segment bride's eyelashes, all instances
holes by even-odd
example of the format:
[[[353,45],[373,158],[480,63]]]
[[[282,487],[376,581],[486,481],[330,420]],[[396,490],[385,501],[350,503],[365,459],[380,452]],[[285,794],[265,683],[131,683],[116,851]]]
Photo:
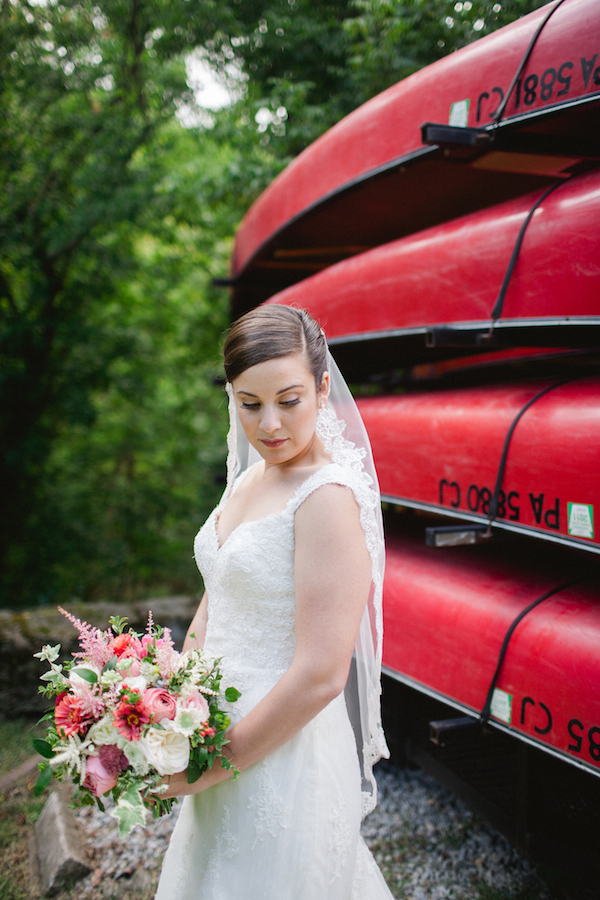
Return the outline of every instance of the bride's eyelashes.
[[[247,410],[256,410],[260,407],[260,403],[250,403],[243,401],[240,408]],[[293,398],[295,399],[284,401],[280,401],[280,405],[284,407],[292,407],[300,402],[300,398]]]

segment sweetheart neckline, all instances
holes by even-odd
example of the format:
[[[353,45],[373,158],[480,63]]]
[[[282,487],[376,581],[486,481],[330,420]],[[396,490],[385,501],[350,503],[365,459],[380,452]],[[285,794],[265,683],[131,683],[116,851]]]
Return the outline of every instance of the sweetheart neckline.
[[[257,519],[243,520],[232,530],[221,544],[217,528],[217,524],[220,517],[220,504],[216,507],[210,515],[214,517],[213,524],[213,531],[216,540],[217,552],[220,552],[226,545],[232,536],[243,526],[266,521],[277,516],[282,515],[287,512],[289,507],[299,493],[309,481],[325,469],[331,466],[337,466],[338,464],[332,462],[326,464],[311,474],[298,486],[294,492],[288,499],[282,508]],[[243,474],[245,476],[251,469],[247,469]]]

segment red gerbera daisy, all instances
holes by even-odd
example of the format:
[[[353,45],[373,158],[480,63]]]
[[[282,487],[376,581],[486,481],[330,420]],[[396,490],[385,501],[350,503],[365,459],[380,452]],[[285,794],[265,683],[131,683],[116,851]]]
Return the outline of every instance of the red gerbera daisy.
[[[57,697],[55,709],[55,721],[58,734],[62,737],[68,737],[71,735],[81,733],[86,730],[90,723],[90,718],[85,716],[79,699],[72,694],[64,692]]]
[[[139,740],[142,727],[150,722],[150,717],[147,709],[142,700],[132,703],[127,699],[123,699],[115,711],[114,725],[127,740],[132,741]]]

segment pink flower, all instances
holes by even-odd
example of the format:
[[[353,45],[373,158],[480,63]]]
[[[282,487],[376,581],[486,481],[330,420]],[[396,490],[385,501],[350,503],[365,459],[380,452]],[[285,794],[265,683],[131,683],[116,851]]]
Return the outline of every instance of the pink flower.
[[[151,688],[144,691],[143,699],[149,714],[152,718],[154,722],[160,722],[163,718],[174,719],[176,712],[176,700],[167,690],[158,688]]]
[[[129,762],[125,754],[114,744],[109,744],[105,745],[101,745],[99,749],[99,758],[101,763],[109,775],[113,776],[117,776],[128,767]]]
[[[116,636],[113,642],[113,649],[118,658],[129,657],[140,658],[142,649],[142,646],[139,640],[131,634],[126,633]]]
[[[64,738],[74,734],[78,734],[84,732],[90,724],[90,720],[85,714],[79,699],[72,694],[64,692],[57,697],[55,708],[55,722],[57,731],[60,736]]]
[[[142,700],[132,703],[125,697],[115,711],[115,716],[113,722],[114,726],[118,729],[123,737],[130,741],[135,741],[139,740],[143,725],[148,724],[150,719],[147,708]]]
[[[163,638],[157,638],[153,635],[146,634],[141,639],[142,650],[141,653],[142,658],[147,656],[151,650],[166,649],[171,649],[173,643],[167,643]]]
[[[82,786],[89,789],[96,796],[101,796],[111,790],[117,784],[117,777],[109,772],[103,764],[100,758],[96,756],[88,757],[86,769],[86,776]]]
[[[203,722],[209,719],[209,709],[207,701],[202,694],[197,691],[191,691],[182,698],[180,705],[182,708],[193,707],[200,711]]]
[[[140,675],[141,669],[140,663],[137,659],[133,659],[133,660],[127,671],[127,677],[137,677]],[[124,654],[125,657],[128,654]]]

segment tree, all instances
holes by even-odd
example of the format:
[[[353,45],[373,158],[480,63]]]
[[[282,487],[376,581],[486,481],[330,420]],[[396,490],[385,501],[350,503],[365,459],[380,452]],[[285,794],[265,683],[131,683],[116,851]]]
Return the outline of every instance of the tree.
[[[136,263],[134,226],[155,230],[176,204],[176,197],[165,190],[161,160],[169,140],[166,124],[189,98],[182,53],[211,36],[216,26],[228,21],[229,7],[204,0],[82,0],[36,4],[22,0],[2,0],[0,7],[0,104],[2,199],[0,210],[0,489],[5,513],[0,519],[0,569],[5,596],[19,593],[31,561],[32,525],[38,518],[47,463],[58,434],[71,424],[89,428],[95,416],[92,392],[110,386],[112,366],[135,352],[136,335],[121,321],[97,314],[110,306],[122,283],[133,276]]]

